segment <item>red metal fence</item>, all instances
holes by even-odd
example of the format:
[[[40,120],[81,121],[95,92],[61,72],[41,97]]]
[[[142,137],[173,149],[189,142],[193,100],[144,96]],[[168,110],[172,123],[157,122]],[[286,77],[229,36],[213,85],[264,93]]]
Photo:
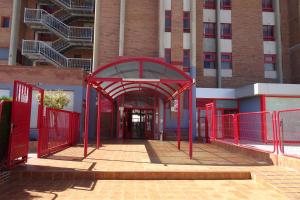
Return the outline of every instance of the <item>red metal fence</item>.
[[[214,140],[256,150],[269,153],[278,153],[292,157],[300,158],[300,109],[275,111],[273,112],[261,112],[243,113],[224,115],[217,115],[213,107],[208,106],[206,110],[206,119],[208,122],[208,135],[210,140]]]
[[[278,134],[279,148],[282,154],[286,155],[287,156],[300,158],[300,109],[296,109],[292,110],[286,110],[278,111],[276,114],[277,120]]]
[[[46,110],[46,114],[44,118],[41,131],[39,136],[38,145],[38,157],[44,157],[59,151],[76,144],[78,142],[80,133],[80,114],[78,113],[65,111],[48,108]]]

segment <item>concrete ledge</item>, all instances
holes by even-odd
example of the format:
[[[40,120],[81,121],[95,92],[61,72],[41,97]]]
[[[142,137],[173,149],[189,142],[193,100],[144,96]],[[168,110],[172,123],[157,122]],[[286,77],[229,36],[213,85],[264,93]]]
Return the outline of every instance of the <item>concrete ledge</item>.
[[[184,172],[180,171],[168,172],[157,172],[145,171],[139,172],[117,171],[108,172],[98,171],[16,171],[12,173],[12,179],[16,181],[41,180],[74,180],[78,179],[97,180],[248,180],[252,179],[250,172],[246,171],[226,172],[214,171],[192,172]]]
[[[276,163],[276,156],[266,152],[262,152],[258,150],[248,148],[240,146],[232,145],[234,144],[225,143],[218,141],[211,141],[212,145],[216,145],[221,147],[231,152],[236,153],[238,153],[237,152],[256,159],[260,161],[265,162],[271,165],[275,165]]]

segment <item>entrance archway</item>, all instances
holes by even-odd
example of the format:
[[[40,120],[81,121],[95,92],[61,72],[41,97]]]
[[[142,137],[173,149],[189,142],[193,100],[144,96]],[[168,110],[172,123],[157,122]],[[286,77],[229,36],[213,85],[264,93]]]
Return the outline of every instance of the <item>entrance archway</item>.
[[[156,97],[153,104],[155,109],[157,98],[161,99],[164,103],[164,108],[167,103],[173,100],[177,100],[178,104],[177,108],[180,108],[180,97],[183,92],[188,91],[189,129],[188,137],[189,139],[189,155],[192,159],[192,123],[193,119],[192,110],[192,88],[193,82],[192,78],[183,71],[172,65],[167,63],[160,59],[150,58],[125,58],[101,67],[90,75],[87,77],[86,101],[85,118],[84,141],[84,156],[87,156],[89,126],[90,104],[90,92],[93,87],[98,93],[98,109],[97,138],[97,149],[100,145],[100,135],[101,130],[100,123],[102,104],[101,102],[103,98],[111,102],[112,124],[114,121],[114,101],[120,101],[120,97],[127,97],[131,94],[135,93],[135,98],[142,97],[149,99],[152,97]],[[178,149],[180,149],[181,134],[180,125],[180,109],[178,109],[177,132]],[[122,108],[131,107],[131,109],[140,109],[141,112],[146,109],[141,109],[136,105],[131,105],[130,102],[128,106],[123,104]],[[118,128],[121,120],[118,114],[117,119]],[[152,113],[153,117],[155,118],[155,114]],[[165,125],[165,116],[164,118],[164,127]],[[149,119],[151,118],[149,113]],[[123,131],[123,136],[125,135]]]

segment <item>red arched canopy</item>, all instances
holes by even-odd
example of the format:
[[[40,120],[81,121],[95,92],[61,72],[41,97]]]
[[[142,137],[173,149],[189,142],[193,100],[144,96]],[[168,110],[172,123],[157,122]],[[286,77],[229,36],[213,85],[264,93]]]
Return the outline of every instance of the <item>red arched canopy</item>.
[[[125,59],[121,59],[117,61],[101,67],[91,74],[88,78],[88,84],[95,88],[104,95],[112,100],[121,94],[123,94],[135,90],[140,90],[141,92],[145,89],[149,90],[154,90],[165,98],[165,100],[170,100],[193,84],[192,78],[183,71],[174,66],[159,59],[149,58],[127,58]]]

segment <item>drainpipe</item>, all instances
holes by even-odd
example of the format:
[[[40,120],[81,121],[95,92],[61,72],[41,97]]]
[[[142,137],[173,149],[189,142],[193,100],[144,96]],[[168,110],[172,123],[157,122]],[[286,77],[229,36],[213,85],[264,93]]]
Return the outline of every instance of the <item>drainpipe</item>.
[[[94,27],[94,35],[93,52],[93,69],[91,70],[95,71],[99,66],[99,59],[100,47],[99,42],[100,44],[100,40],[101,26],[100,28],[101,22],[101,0],[96,0],[95,3],[95,10]]]
[[[216,3],[216,15],[217,33],[217,42],[216,40],[217,46],[217,74],[217,87],[220,88],[222,87],[222,77],[221,60],[221,27],[220,18],[221,4],[220,0],[217,0]]]
[[[17,51],[18,44],[19,38],[19,28],[20,24],[21,6],[21,1],[19,0],[13,0],[13,10],[12,17],[11,30],[10,41],[9,56],[8,61],[8,65],[16,65]]]
[[[282,55],[282,44],[281,27],[281,21],[280,4],[280,0],[275,0],[275,26],[276,44],[276,50],[277,54],[276,59],[277,66],[278,80],[279,83],[283,83],[283,72]]]
[[[125,14],[126,4],[126,0],[120,0],[120,25],[119,46],[119,56],[124,56],[124,45],[125,29]]]

